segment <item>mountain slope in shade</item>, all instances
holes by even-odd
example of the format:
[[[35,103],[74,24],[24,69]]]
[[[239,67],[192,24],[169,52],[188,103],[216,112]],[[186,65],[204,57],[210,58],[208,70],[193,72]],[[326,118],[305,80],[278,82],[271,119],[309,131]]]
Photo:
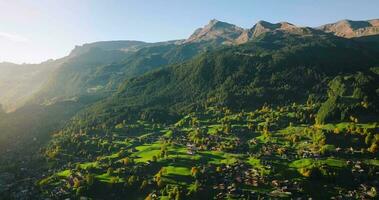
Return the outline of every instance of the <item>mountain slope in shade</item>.
[[[379,19],[372,19],[374,20],[360,21],[344,20],[329,24],[319,27],[320,30],[331,33],[335,34],[337,36],[348,38],[376,35],[379,34]]]

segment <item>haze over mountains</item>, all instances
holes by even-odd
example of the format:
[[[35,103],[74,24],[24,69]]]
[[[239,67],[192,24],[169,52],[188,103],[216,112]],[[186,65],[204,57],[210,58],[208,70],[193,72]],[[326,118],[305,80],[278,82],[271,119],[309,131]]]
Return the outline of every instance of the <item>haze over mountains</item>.
[[[49,61],[39,64],[28,64],[18,65],[10,63],[0,63],[0,105],[3,105],[3,109],[6,111],[13,111],[23,105],[28,99],[33,94],[38,91],[52,73],[55,70],[61,65],[61,59],[56,61]]]

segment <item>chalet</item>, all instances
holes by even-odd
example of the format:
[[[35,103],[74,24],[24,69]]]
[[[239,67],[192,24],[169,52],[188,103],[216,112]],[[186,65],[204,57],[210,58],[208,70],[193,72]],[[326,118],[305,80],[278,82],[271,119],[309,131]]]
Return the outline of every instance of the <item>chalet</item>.
[[[187,154],[190,155],[194,155],[194,152],[190,150],[187,150]]]

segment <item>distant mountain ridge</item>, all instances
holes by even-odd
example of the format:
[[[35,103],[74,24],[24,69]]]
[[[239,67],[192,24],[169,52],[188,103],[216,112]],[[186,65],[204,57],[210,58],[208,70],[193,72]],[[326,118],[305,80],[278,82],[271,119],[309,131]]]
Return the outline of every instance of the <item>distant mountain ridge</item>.
[[[91,43],[87,43],[80,46],[76,46],[70,53],[70,56],[77,56],[87,52],[92,48],[99,48],[105,50],[116,50],[131,51],[135,51],[142,47],[143,47],[149,44],[149,43],[138,41],[120,40],[122,41],[103,41]]]
[[[202,28],[197,29],[184,43],[198,42],[207,41],[213,40],[219,43],[226,44],[242,44],[247,42],[265,33],[278,30],[282,31],[295,33],[300,34],[310,33],[310,28],[298,27],[290,23],[286,22],[282,22],[274,24],[269,22],[264,21],[260,21],[255,24],[251,29],[244,29],[235,25],[213,19],[207,25]]]
[[[360,37],[365,36],[378,35],[379,33],[379,19],[374,19],[372,20],[360,21],[346,20],[342,20],[335,23],[328,24],[318,27],[321,30],[326,32],[335,34],[337,36],[348,38]]]
[[[90,49],[94,48],[98,48],[107,51],[112,51],[117,50],[125,52],[135,52],[142,48],[147,47],[162,45],[170,44],[174,44],[180,42],[180,40],[176,40],[161,42],[150,43],[141,41],[129,40],[117,40],[113,41],[102,41],[90,43],[86,43],[82,45],[77,46],[71,51],[69,55],[70,57],[74,56],[78,56],[88,52]]]

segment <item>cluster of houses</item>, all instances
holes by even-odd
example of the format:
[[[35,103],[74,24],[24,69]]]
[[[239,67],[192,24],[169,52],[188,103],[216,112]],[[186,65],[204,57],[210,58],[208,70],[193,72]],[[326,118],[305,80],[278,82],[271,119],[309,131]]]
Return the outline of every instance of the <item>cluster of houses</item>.
[[[234,165],[226,165],[221,167],[218,174],[214,178],[215,182],[212,188],[213,190],[217,191],[216,199],[224,199],[231,196],[238,199],[244,199],[245,197],[253,198],[264,197],[262,196],[271,197],[285,197],[302,190],[298,182],[292,182],[288,180],[282,180],[270,179],[270,177],[261,174],[260,170],[253,168],[241,162]],[[264,194],[258,192],[261,187],[271,188],[272,192]],[[249,189],[243,189],[242,185],[247,185]]]
[[[221,167],[218,171],[214,180],[216,181],[213,186],[212,189],[217,191],[217,198],[222,199],[231,196],[241,198],[245,196],[249,196],[253,195],[254,191],[244,191],[239,185],[243,184],[252,186],[252,188],[257,187],[264,184],[265,178],[261,175],[257,169],[252,168],[244,163],[239,162],[233,165],[225,165]]]
[[[198,149],[196,146],[196,145],[189,143],[188,142],[186,146],[187,150],[187,154],[190,155],[195,155],[195,154]]]

